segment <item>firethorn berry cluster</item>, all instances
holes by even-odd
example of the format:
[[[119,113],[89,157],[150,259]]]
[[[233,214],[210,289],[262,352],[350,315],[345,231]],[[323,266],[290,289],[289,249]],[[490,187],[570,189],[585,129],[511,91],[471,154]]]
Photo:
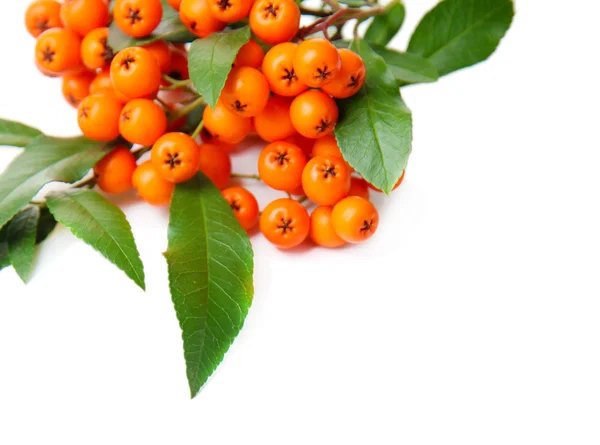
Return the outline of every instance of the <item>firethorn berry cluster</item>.
[[[240,48],[215,108],[206,105],[189,80],[187,47],[161,40],[116,51],[109,45],[109,25],[111,21],[126,35],[136,38],[149,36],[160,23],[164,13],[162,0],[115,0],[111,16],[107,0],[40,0],[32,3],[26,13],[26,28],[37,40],[35,50],[37,67],[43,74],[62,78],[62,91],[69,104],[76,108],[79,127],[88,139],[114,144],[115,149],[95,166],[95,182],[105,193],[122,193],[134,187],[142,199],[156,206],[169,205],[175,184],[189,180],[200,170],[221,190],[243,228],[250,231],[257,225],[268,240],[282,249],[300,245],[308,236],[319,246],[338,247],[346,243],[360,243],[371,237],[378,227],[378,212],[369,200],[369,184],[357,175],[343,157],[333,134],[339,115],[336,99],[348,98],[357,93],[365,82],[366,70],[362,59],[351,50],[336,48],[328,39],[316,38],[305,40],[299,36],[300,9],[294,0],[168,0],[187,29],[200,39],[222,30],[232,23],[247,19],[253,33],[265,46],[252,39]],[[230,155],[249,134],[255,134],[268,143],[258,156],[258,175],[232,175]],[[229,185],[232,179],[260,179],[266,185],[287,195],[268,204],[261,213],[256,199],[246,188]],[[200,123],[193,132],[181,132],[187,121],[187,115],[200,106],[205,106]],[[309,216],[305,202],[318,205]],[[150,159],[140,159],[147,152]]]

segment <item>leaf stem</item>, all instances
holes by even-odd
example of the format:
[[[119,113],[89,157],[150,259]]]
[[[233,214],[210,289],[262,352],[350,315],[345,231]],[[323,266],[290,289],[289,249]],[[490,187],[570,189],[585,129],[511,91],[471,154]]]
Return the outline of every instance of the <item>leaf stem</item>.
[[[300,8],[301,14],[306,15],[311,15],[317,17],[326,17],[330,15],[332,13],[321,9],[317,10],[305,7],[306,6],[301,6]]]
[[[174,89],[182,87],[186,87],[192,83],[192,79],[187,79],[179,80],[171,77],[166,74],[163,74],[162,78],[171,84],[167,87],[162,88],[165,89]]]
[[[195,140],[198,136],[204,127],[204,121],[201,121],[197,126],[196,128],[190,136],[191,136],[191,138]]]
[[[202,97],[198,97],[198,98],[173,112],[170,116],[170,121],[174,121],[184,116],[185,116],[198,107],[205,101]]]
[[[232,173],[231,176],[232,178],[245,179],[261,180],[260,176],[257,174],[250,174],[236,173]]]

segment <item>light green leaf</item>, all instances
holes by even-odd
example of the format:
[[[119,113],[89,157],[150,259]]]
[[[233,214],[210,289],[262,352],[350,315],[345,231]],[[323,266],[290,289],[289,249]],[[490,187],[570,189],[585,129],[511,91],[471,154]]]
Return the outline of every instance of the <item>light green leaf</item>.
[[[15,216],[8,225],[7,237],[9,256],[11,262],[15,270],[23,282],[27,282],[32,270],[35,251],[37,229],[40,216],[40,210],[38,206],[28,206]]]
[[[253,254],[248,235],[240,226],[220,192],[204,175],[200,174],[190,181],[177,185],[173,196],[168,234],[168,249],[165,255],[168,264],[170,288],[177,316],[182,330],[187,374],[192,397],[194,397],[217,367],[242,327],[253,297]]]
[[[198,38],[191,33],[180,20],[178,12],[171,8],[166,0],[162,0],[163,8],[163,15],[160,23],[151,35],[139,39],[127,35],[121,31],[114,21],[109,28],[108,44],[115,52],[133,46],[142,46],[161,39],[168,42],[179,43],[188,43]]]
[[[503,36],[509,28],[514,14],[514,6],[512,0],[444,0],[425,15],[412,36],[408,48],[408,52],[427,58],[436,66],[441,76],[486,60],[495,50]]]
[[[384,59],[388,67],[401,84],[427,83],[437,81],[439,77],[436,67],[427,59],[421,57],[410,53],[401,53],[384,47],[380,45],[371,45],[373,50]]]
[[[33,128],[21,123],[2,119],[0,119],[0,146],[4,146],[25,147],[33,141],[34,139],[42,134],[39,130]]]
[[[196,89],[204,98],[208,105],[214,108],[218,100],[238,52],[241,47],[250,40],[250,27],[246,26],[239,29],[215,33],[205,38],[194,41],[190,47],[188,61],[190,76]]]
[[[411,151],[412,137],[412,114],[402,100],[396,79],[382,58],[373,51],[364,40],[356,40],[351,47],[362,57],[367,69],[367,77],[364,86],[355,96],[338,102],[341,117],[335,129],[335,135],[343,155],[350,165],[370,183],[387,193],[391,191],[405,168]]]
[[[83,137],[71,138],[56,138],[41,136],[30,143],[25,151],[12,162],[0,177],[0,227],[4,226],[20,209],[27,205],[44,185],[51,182],[59,182],[72,183],[82,178],[110,149],[101,143],[95,142]]]
[[[122,270],[141,288],[145,290],[143,265],[140,258],[130,226],[123,212],[117,207],[99,194],[91,190],[79,190],[53,194],[48,197],[47,204],[51,212],[58,222],[70,229],[72,233],[95,249],[115,265]]]
[[[387,45],[399,31],[405,19],[406,12],[404,4],[400,0],[395,0],[387,5],[385,13],[375,17],[367,29],[364,39],[371,44]]]

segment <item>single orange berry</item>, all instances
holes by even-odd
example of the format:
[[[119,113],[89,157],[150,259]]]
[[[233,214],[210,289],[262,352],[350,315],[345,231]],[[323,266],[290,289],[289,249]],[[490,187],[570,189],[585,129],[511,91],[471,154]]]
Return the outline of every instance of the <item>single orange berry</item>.
[[[171,52],[171,56],[169,68],[166,72],[167,72],[168,76],[176,80],[184,80],[189,79],[188,60],[187,52],[174,48],[172,48]]]
[[[31,3],[27,9],[25,15],[25,24],[28,32],[34,37],[38,37],[40,34],[49,29],[63,26],[60,17],[60,12],[61,6],[59,2],[52,0],[39,0]]]
[[[343,159],[343,156],[340,149],[335,137],[331,134],[322,137],[315,140],[312,151],[312,157],[321,156],[325,156],[330,155],[337,156]],[[350,172],[354,171],[350,165],[346,161],[346,164]]]
[[[81,58],[87,69],[94,70],[109,66],[113,58],[114,54],[112,49],[108,44],[108,38],[109,28],[98,28],[89,32],[82,41],[81,46]]]
[[[159,24],[162,18],[163,10],[161,0],[116,0],[113,9],[113,19],[117,26],[127,35],[138,38],[150,35]]]
[[[119,129],[122,136],[131,143],[147,146],[153,145],[159,138],[165,134],[167,127],[167,120],[165,112],[160,105],[149,99],[134,99],[126,104],[121,113],[119,123]]]
[[[211,14],[217,19],[223,22],[231,23],[239,21],[247,17],[252,7],[254,0],[208,0],[208,7]]]
[[[171,64],[171,50],[168,44],[163,40],[158,40],[143,46],[144,48],[152,54],[158,62],[160,69],[162,73],[166,73],[170,70]]]
[[[297,131],[302,135],[308,138],[319,138],[331,133],[336,125],[338,119],[339,113],[337,105],[331,97],[321,91],[315,90],[311,90],[303,93],[296,97],[291,104],[290,113],[292,123]]]
[[[322,86],[322,90],[336,98],[347,98],[352,96],[360,90],[366,79],[366,69],[363,61],[361,57],[352,51],[347,49],[339,49],[339,54],[342,62],[340,71],[332,81]]]
[[[228,153],[232,153],[236,150],[237,146],[236,144],[230,144],[219,140],[217,135],[216,137],[205,128],[204,127],[200,133],[201,142],[205,144],[210,144],[217,145],[221,148]]]
[[[71,106],[77,108],[82,100],[90,94],[90,87],[95,77],[93,73],[84,71],[79,73],[65,75],[62,79],[62,92],[65,99]]]
[[[291,122],[290,113],[291,100],[278,96],[272,96],[269,99],[265,108],[254,117],[254,125],[257,133],[264,141],[272,142],[285,139],[294,135],[296,131]]]
[[[179,12],[181,21],[188,29],[192,33],[198,37],[206,37],[211,34],[223,30],[227,24],[213,16],[209,9],[208,0],[181,0]]]
[[[302,174],[302,185],[307,197],[316,203],[322,205],[333,205],[348,195],[350,187],[350,173],[347,168],[345,163],[339,156],[319,156],[310,160],[306,165]]]
[[[177,11],[179,11],[180,5],[182,0],[167,0],[167,1],[171,7]]]
[[[314,139],[307,138],[297,133],[285,139],[286,141],[298,146],[303,150],[307,157],[311,157],[314,143]]]
[[[200,153],[198,169],[208,177],[214,184],[217,188],[222,189],[226,187],[229,181],[231,174],[231,159],[229,155],[221,146],[213,144],[200,144]]]
[[[334,206],[331,219],[334,230],[341,238],[350,243],[362,243],[371,237],[375,232],[378,226],[379,218],[377,210],[371,202],[360,197],[352,196],[342,200]]]
[[[90,86],[90,94],[109,91],[113,93],[123,104],[128,102],[130,98],[124,95],[115,89],[110,76],[110,68],[105,68],[98,72],[98,73],[92,82]]]
[[[222,191],[222,194],[225,200],[229,203],[236,218],[242,227],[247,231],[251,230],[258,222],[259,216],[259,208],[258,203],[253,194],[243,187],[236,186],[228,188]]]
[[[152,161],[148,160],[138,166],[134,172],[132,180],[133,184],[141,198],[152,205],[159,206],[164,206],[170,203],[174,189],[175,184],[164,179],[158,170],[154,166]]]
[[[260,45],[254,40],[250,40],[250,41],[241,47],[238,53],[234,62],[234,66],[237,67],[245,66],[258,69],[262,66],[262,64],[264,57],[264,52]]]
[[[158,91],[162,78],[160,67],[155,57],[147,50],[141,47],[130,47],[119,52],[114,58],[111,64],[110,71],[111,78],[114,88],[123,95],[130,98],[140,98],[154,95]]]
[[[396,190],[402,183],[404,179],[405,175],[405,170],[403,170],[402,174],[392,189],[392,191]],[[375,191],[380,192],[382,192],[382,190],[376,187],[369,183],[368,182],[368,187]]]
[[[53,74],[62,75],[79,70],[81,69],[80,48],[81,42],[77,34],[69,30],[61,28],[53,28],[46,31],[39,36],[36,42],[36,62],[45,70]]]
[[[123,105],[114,94],[104,93],[97,93],[89,96],[82,100],[78,108],[78,120],[79,126],[85,136],[96,141],[109,141],[119,136],[119,118]]]
[[[209,106],[206,106],[203,115],[203,119],[205,127],[218,141],[230,144],[238,144],[247,136],[251,129],[252,123],[251,119],[241,117],[228,111],[227,106],[220,100],[214,110]]]
[[[293,58],[293,67],[300,81],[306,84],[310,87],[317,88],[321,87],[332,81],[340,71],[342,63],[338,51],[332,43],[325,39],[316,38],[306,40],[299,44]]]
[[[295,36],[299,29],[301,14],[300,9],[294,0],[256,0],[253,5],[249,15],[250,26],[254,34],[263,41],[270,44],[275,44],[289,41]]]
[[[65,0],[61,8],[61,18],[65,27],[83,37],[94,29],[108,26],[109,19],[109,9],[107,0]]]
[[[268,83],[263,74],[259,71],[253,68],[247,67],[232,68],[221,94],[220,100],[227,106],[229,111],[243,117],[251,117],[261,112],[265,107],[269,98],[270,92]]]
[[[156,141],[152,148],[151,159],[154,166],[160,173],[165,180],[175,183],[183,182],[188,180],[196,174],[198,170],[200,154],[198,145],[189,135],[182,133],[167,133]]]
[[[307,237],[309,233],[310,223],[310,218],[307,211],[303,205],[292,199],[286,198],[282,198],[274,201],[267,205],[260,216],[260,229],[265,237],[269,241],[278,247],[284,249],[292,248],[301,244]]]
[[[132,188],[132,180],[133,174],[137,167],[135,156],[130,151],[127,147],[118,147],[96,164],[94,171],[99,188],[107,193],[116,194],[123,193]]]
[[[352,177],[351,182],[350,189],[347,196],[356,196],[369,200],[369,185],[363,178]]]
[[[258,169],[259,175],[265,184],[274,189],[284,191],[291,191],[302,185],[302,177],[303,171],[307,163],[307,158],[302,149],[294,145],[284,141],[278,141],[268,145],[262,150],[258,159]]]
[[[306,90],[308,87],[305,83],[301,82],[295,72],[293,65],[293,57],[298,45],[291,42],[286,42],[275,46],[268,51],[263,60],[262,67],[262,71],[266,78],[273,93],[283,96],[296,96]]]
[[[345,241],[334,231],[332,223],[332,207],[328,206],[318,206],[312,213],[310,217],[310,238],[319,246],[330,248],[336,248],[345,244]]]

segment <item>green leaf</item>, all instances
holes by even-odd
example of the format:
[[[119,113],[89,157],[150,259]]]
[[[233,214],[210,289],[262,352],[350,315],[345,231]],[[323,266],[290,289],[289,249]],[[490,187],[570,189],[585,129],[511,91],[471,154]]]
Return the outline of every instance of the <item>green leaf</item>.
[[[28,206],[15,216],[8,225],[7,237],[9,256],[11,262],[15,270],[23,282],[27,282],[32,270],[35,251],[37,229],[40,216],[40,210],[38,206]]]
[[[7,225],[0,229],[0,271],[5,268],[11,265],[8,248],[7,233],[8,229],[8,225]]]
[[[45,184],[56,181],[61,182],[72,183],[82,178],[110,149],[101,143],[95,142],[83,137],[71,138],[57,138],[42,136],[35,139],[22,154],[14,160],[0,177],[0,227],[4,226],[12,217],[32,199]]]
[[[40,215],[38,225],[36,237],[36,244],[40,244],[49,236],[56,226],[57,222],[54,217],[50,212],[47,207],[43,207],[40,211]]]
[[[190,47],[188,61],[190,76],[196,89],[204,98],[208,105],[214,108],[219,98],[239,49],[250,40],[250,27],[246,26],[240,29],[215,33],[205,38],[194,41]]]
[[[182,330],[187,374],[192,397],[194,397],[223,359],[225,354],[242,327],[253,297],[253,254],[248,235],[240,226],[220,192],[201,172],[190,181],[177,185],[172,199],[168,238],[168,249],[165,255],[168,265],[170,288],[177,316]]]
[[[371,44],[387,45],[398,32],[403,24],[405,18],[406,12],[404,4],[400,1],[396,0],[387,5],[385,13],[375,17],[367,29],[364,39]]]
[[[72,233],[95,249],[120,269],[140,287],[145,290],[143,265],[140,258],[130,226],[123,212],[116,206],[94,191],[90,190],[78,190],[74,191],[51,194],[46,201],[51,212],[58,222],[70,229]]]
[[[441,76],[486,60],[495,50],[503,36],[509,28],[514,14],[514,6],[512,0],[444,0],[425,15],[412,36],[408,48],[408,52],[427,58],[436,66]]]
[[[109,28],[108,44],[115,52],[133,46],[142,46],[161,39],[169,42],[178,43],[186,43],[195,40],[197,37],[190,33],[180,19],[177,11],[170,7],[166,0],[162,0],[163,6],[163,15],[160,23],[154,31],[149,36],[138,39],[127,35],[121,31],[114,21]]]
[[[335,134],[342,153],[351,166],[369,182],[386,193],[390,192],[401,175],[406,166],[412,143],[412,118],[411,113],[402,100],[396,79],[382,58],[373,51],[364,40],[356,40],[351,47],[362,57],[367,69],[367,76],[365,84],[355,96],[338,102],[341,118],[336,127]]]
[[[0,146],[4,146],[25,147],[31,143],[34,139],[42,134],[39,130],[33,128],[21,123],[2,119],[0,119]]]
[[[402,84],[425,83],[438,81],[439,76],[436,68],[428,59],[409,53],[403,53],[386,48],[380,45],[371,45],[373,50],[382,57],[398,81]]]

